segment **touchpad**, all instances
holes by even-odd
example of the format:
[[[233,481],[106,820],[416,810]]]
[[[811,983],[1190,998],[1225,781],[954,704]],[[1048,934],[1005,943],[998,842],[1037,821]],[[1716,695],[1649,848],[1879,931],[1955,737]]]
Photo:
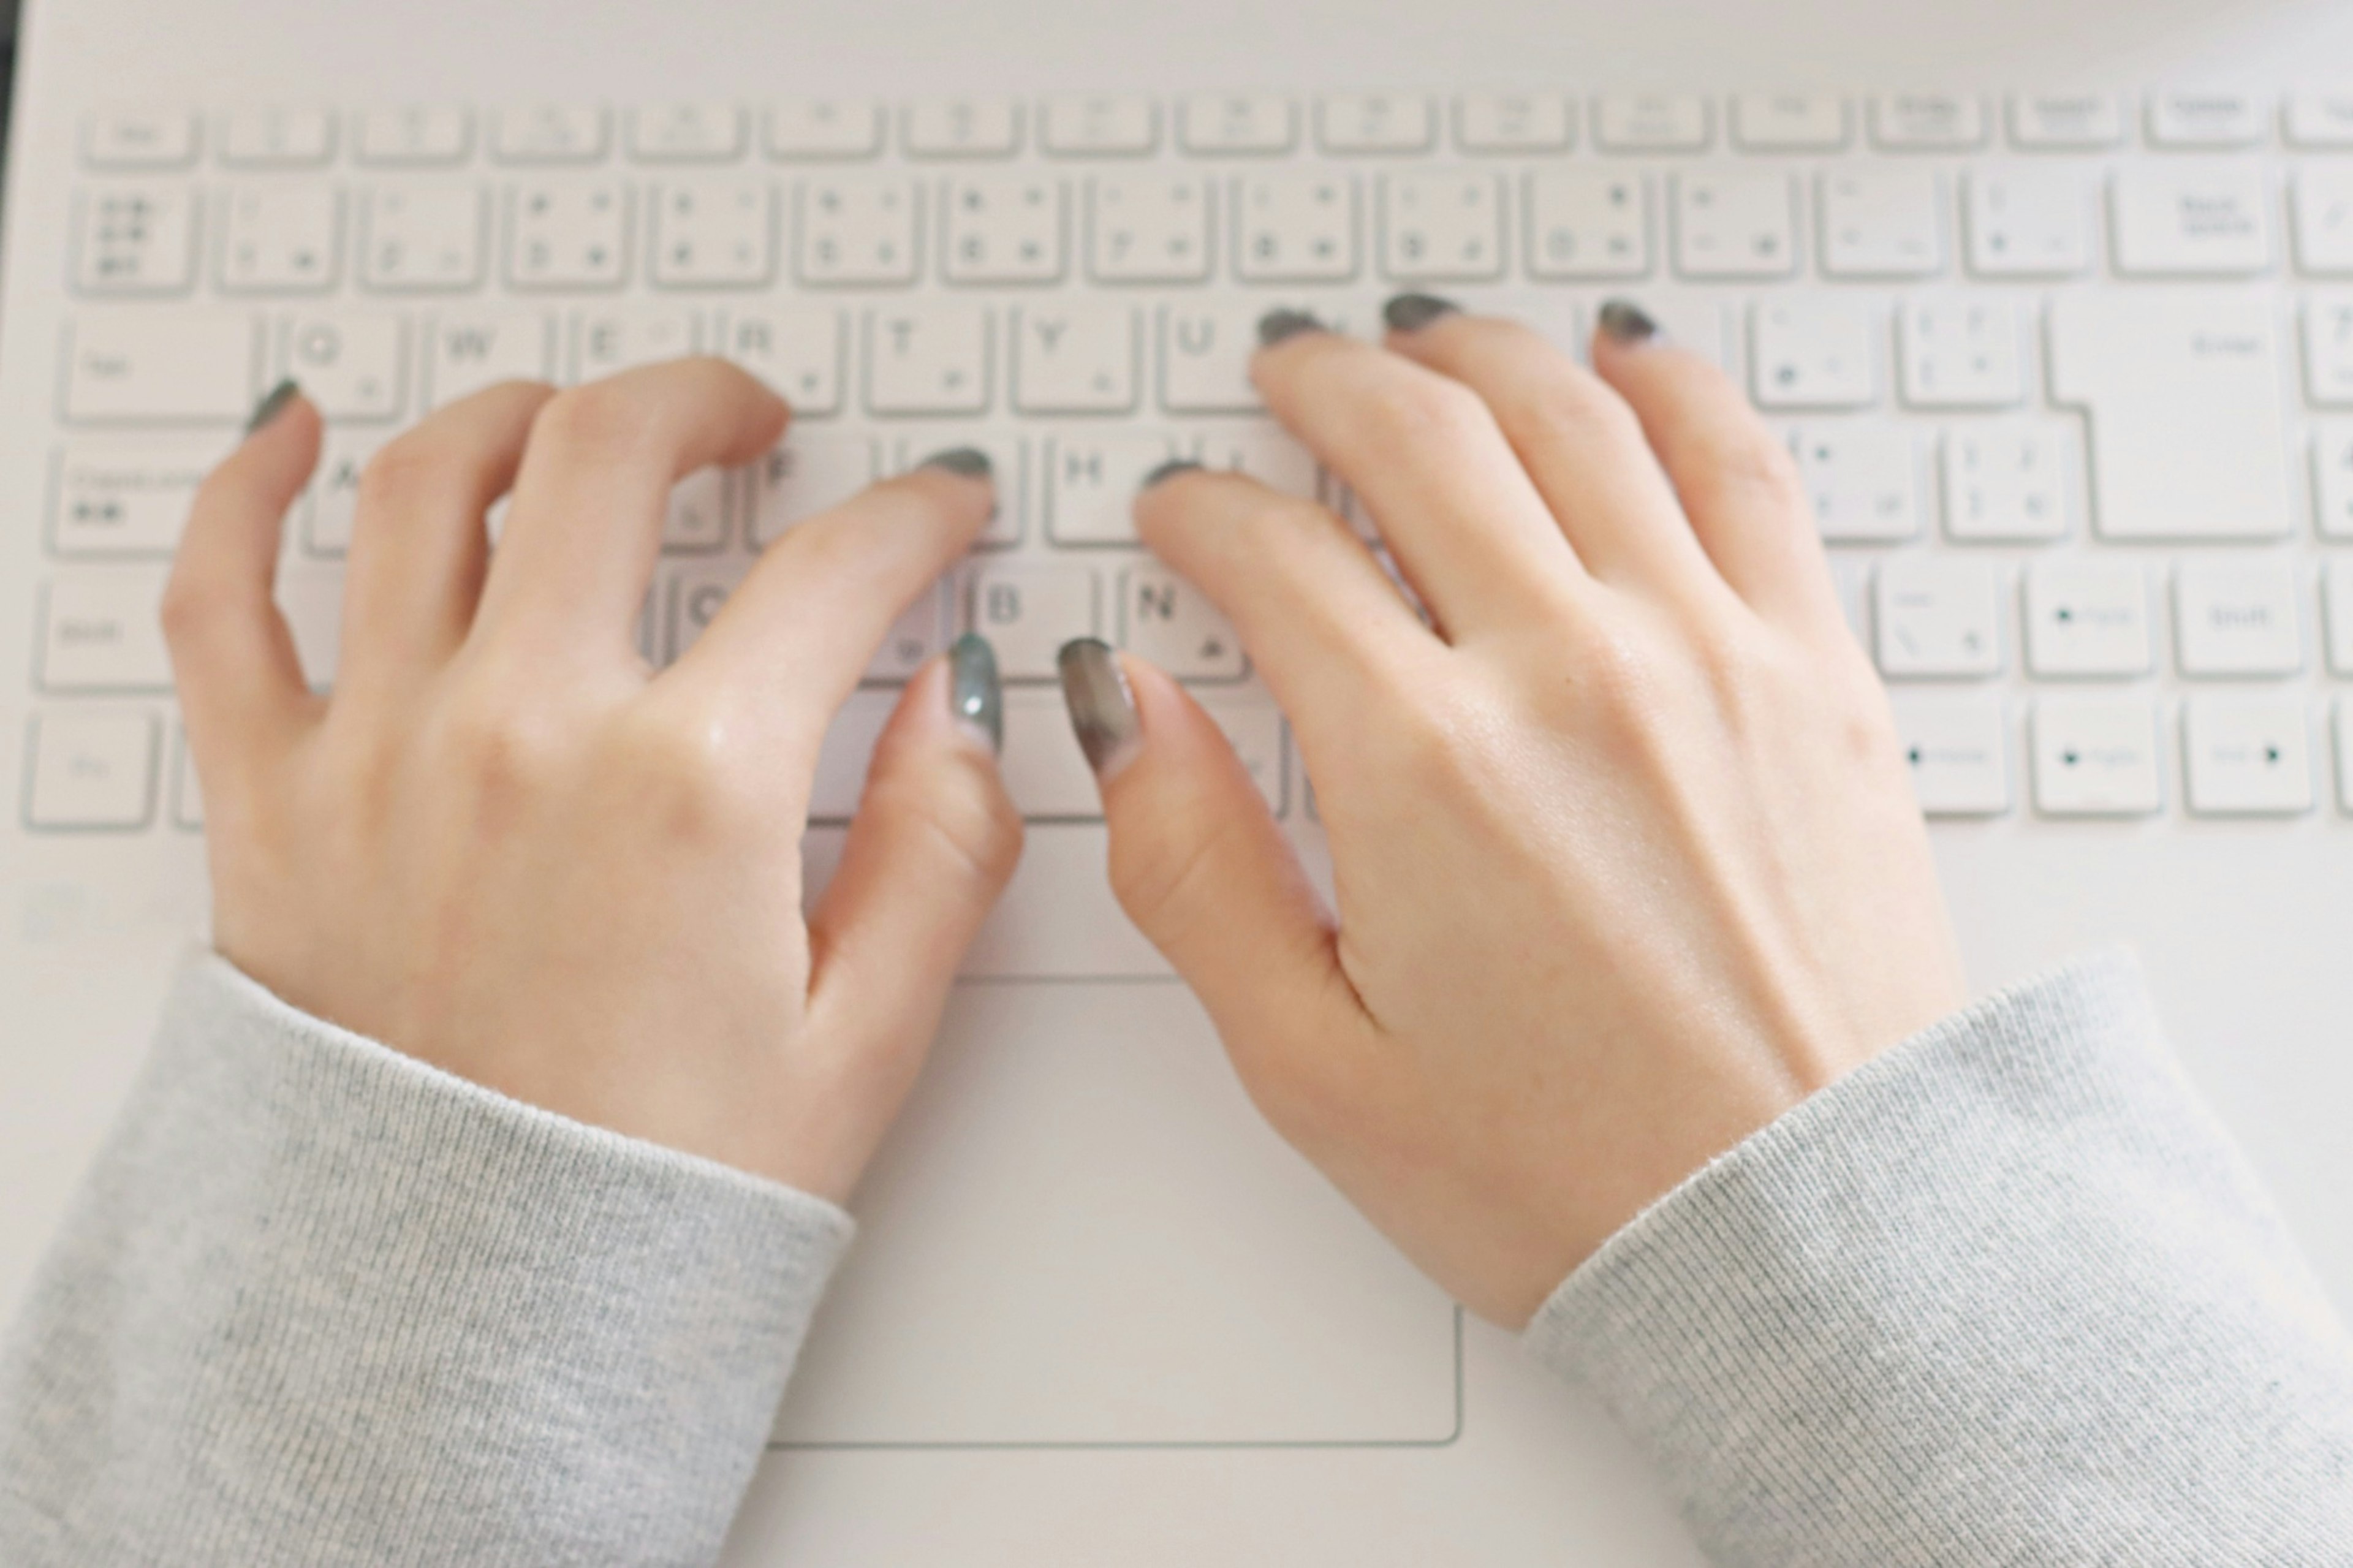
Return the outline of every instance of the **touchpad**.
[[[1457,1429],[1458,1368],[1456,1310],[1257,1118],[1191,995],[1172,981],[969,983],[959,985],[932,1064],[856,1202],[861,1234],[825,1301],[786,1401],[776,1436],[786,1445],[1288,1444],[1446,1441]]]

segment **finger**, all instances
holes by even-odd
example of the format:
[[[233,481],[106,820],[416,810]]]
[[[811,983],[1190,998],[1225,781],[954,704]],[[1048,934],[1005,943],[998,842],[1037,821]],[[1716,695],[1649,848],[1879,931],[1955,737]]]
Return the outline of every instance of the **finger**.
[[[1772,617],[1820,621],[1840,617],[1825,554],[1787,447],[1767,429],[1737,386],[1708,360],[1660,340],[1650,319],[1633,307],[1614,301],[1604,306],[1594,345],[1595,370],[1630,404],[1673,486],[1697,539],[1727,584],[1760,613]]]
[[[710,683],[728,691],[733,704],[787,726],[812,753],[832,715],[858,683],[892,626],[965,552],[987,522],[996,493],[978,454],[961,450],[938,456],[907,474],[876,485],[828,513],[796,525],[767,549],[707,628],[663,679],[680,684]]]
[[[1449,303],[1426,295],[1400,295],[1386,310],[1391,350],[1466,385],[1489,406],[1516,456],[1588,569],[1606,581],[1672,589],[1718,585],[1717,576],[1695,541],[1636,416],[1614,390],[1531,329],[1505,319],[1466,315]]]
[[[438,668],[460,646],[474,618],[489,552],[485,514],[512,485],[535,417],[556,392],[543,383],[511,382],[491,386],[439,409],[377,451],[363,473],[347,569],[339,680],[345,691]]]
[[[1259,675],[1300,730],[1303,745],[1314,749],[1330,726],[1358,722],[1368,708],[1416,685],[1416,669],[1447,650],[1420,622],[1360,540],[1330,510],[1242,476],[1187,466],[1165,471],[1139,495],[1135,510],[1139,536],[1152,551],[1201,592],[1232,623]]]
[[[248,757],[281,746],[315,713],[319,703],[308,689],[290,629],[273,597],[283,518],[315,468],[322,432],[317,409],[288,381],[261,401],[245,440],[207,476],[196,493],[162,601],[161,618],[195,761],[207,794],[219,795]]]
[[[843,1098],[847,1112],[872,1121],[845,1142],[852,1156],[836,1184],[845,1189],[907,1091],[933,1038],[961,958],[1013,872],[1023,839],[1020,817],[1003,787],[995,758],[997,694],[994,661],[985,642],[969,637],[913,679],[879,741],[839,868],[811,921],[812,961],[809,1038],[827,1053],[828,1064],[854,1076],[860,1092]]]
[[[659,549],[670,491],[681,478],[708,465],[742,465],[774,445],[786,425],[786,405],[759,380],[726,362],[700,356],[638,367],[560,393],[539,412],[526,447],[502,537],[490,567],[474,634],[483,639],[512,638],[533,647],[597,645],[634,659],[633,632]]]
[[[1324,330],[1293,312],[1277,311],[1261,324],[1261,336],[1271,341],[1252,358],[1251,376],[1274,416],[1348,485],[1367,509],[1401,569],[1451,641],[1493,626],[1557,613],[1563,594],[1584,575],[1557,524],[1482,402],[1463,385],[1382,349]]]

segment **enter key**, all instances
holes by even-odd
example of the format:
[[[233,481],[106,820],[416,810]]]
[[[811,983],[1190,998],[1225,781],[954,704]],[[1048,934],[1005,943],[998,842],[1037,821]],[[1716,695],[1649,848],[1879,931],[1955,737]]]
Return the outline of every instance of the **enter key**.
[[[2048,321],[2052,391],[2057,403],[2084,409],[2089,425],[2094,509],[2098,533],[2112,540],[2275,539],[2290,532],[2292,510],[2282,348],[2272,306],[2262,299],[2170,292],[2120,294],[2069,293],[2053,300]]]

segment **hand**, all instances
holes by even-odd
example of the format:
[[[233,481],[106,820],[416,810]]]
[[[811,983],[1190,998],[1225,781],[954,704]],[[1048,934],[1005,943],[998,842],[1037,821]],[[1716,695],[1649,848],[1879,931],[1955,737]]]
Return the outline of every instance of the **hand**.
[[[669,670],[651,674],[634,645],[673,481],[702,466],[748,462],[781,435],[786,406],[744,373],[714,360],[682,360],[559,393],[537,384],[499,384],[438,412],[381,450],[364,473],[348,568],[340,668],[332,697],[309,692],[270,593],[281,519],[316,463],[321,422],[299,396],[281,406],[209,478],[198,497],[164,601],[164,621],[206,804],[217,950],[289,1003],[513,1098],[840,1200],[846,1197],[923,1061],[962,951],[1011,871],[1021,837],[983,727],[952,714],[949,672],[936,662],[912,682],[880,744],[838,879],[804,925],[799,842],[821,736],[894,618],[964,551],[987,521],[990,484],[944,465],[927,466],[793,529],[768,550],[694,647]],[[985,649],[960,646],[967,711],[993,718],[995,677]],[[512,488],[511,510],[493,552],[484,513]]]
[[[1963,999],[1959,966],[1883,693],[1844,623],[1790,458],[1714,366],[1650,338],[1648,321],[1620,306],[1606,315],[1590,374],[1524,328],[1412,298],[1393,303],[1386,349],[1271,316],[1253,376],[1275,416],[1364,501],[1432,624],[1427,628],[1339,518],[1238,476],[1180,471],[1146,490],[1136,512],[1144,541],[1224,609],[1293,726],[1329,838],[1338,918],[1328,917],[1220,733],[1173,681],[1131,658],[1124,686],[1101,649],[1074,648],[1065,666],[1076,720],[1101,762],[1113,880],[1124,908],[1199,994],[1258,1105],[1409,1257],[1480,1314],[1516,1326],[1604,1239],[1717,1153]]]

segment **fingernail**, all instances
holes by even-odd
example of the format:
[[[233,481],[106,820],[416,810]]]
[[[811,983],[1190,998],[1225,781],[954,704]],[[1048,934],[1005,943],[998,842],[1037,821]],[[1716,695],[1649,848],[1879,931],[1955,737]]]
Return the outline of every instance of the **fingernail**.
[[[987,479],[993,475],[993,462],[986,452],[975,447],[964,447],[938,451],[926,458],[917,467],[944,469],[967,478]]]
[[[300,387],[295,380],[290,378],[280,381],[255,406],[245,427],[245,435],[249,437],[269,424],[300,395]]]
[[[956,639],[950,651],[949,704],[955,719],[985,737],[993,753],[1001,753],[1003,734],[1002,689],[993,647],[977,633],[967,633]]]
[[[1649,341],[1657,335],[1657,324],[1648,314],[1629,301],[1612,299],[1600,307],[1598,317],[1599,328],[1611,341],[1622,346],[1634,346]]]
[[[1299,334],[1325,330],[1320,320],[1311,313],[1285,308],[1279,308],[1263,314],[1258,324],[1258,335],[1261,347],[1271,347]]]
[[[1155,468],[1145,476],[1139,485],[1139,492],[1152,489],[1166,479],[1181,473],[1200,469],[1203,466],[1198,460],[1187,458],[1175,458]]]
[[[1063,644],[1057,658],[1063,697],[1078,742],[1098,778],[1107,780],[1134,757],[1141,743],[1140,721],[1128,682],[1113,650],[1098,638],[1082,637]]]
[[[1460,307],[1451,300],[1427,293],[1409,292],[1392,297],[1384,306],[1383,316],[1388,330],[1403,333],[1419,331],[1443,317],[1459,312]]]

